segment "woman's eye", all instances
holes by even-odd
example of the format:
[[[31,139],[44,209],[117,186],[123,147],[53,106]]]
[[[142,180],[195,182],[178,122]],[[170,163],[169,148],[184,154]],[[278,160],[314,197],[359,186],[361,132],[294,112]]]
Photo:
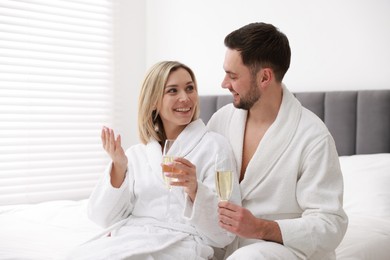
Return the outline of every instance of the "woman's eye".
[[[171,89],[167,89],[166,92],[167,93],[175,93],[178,91],[174,88],[169,88]]]
[[[186,90],[187,88],[187,91],[193,91],[194,90],[194,86],[192,85],[188,85],[190,86],[187,86]]]

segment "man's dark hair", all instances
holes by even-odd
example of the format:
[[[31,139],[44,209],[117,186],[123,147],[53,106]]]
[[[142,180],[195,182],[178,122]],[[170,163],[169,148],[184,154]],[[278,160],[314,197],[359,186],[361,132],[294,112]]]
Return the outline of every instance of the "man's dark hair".
[[[271,24],[261,23],[251,23],[232,32],[225,37],[224,43],[226,47],[239,51],[240,51],[243,64],[248,67],[253,75],[256,75],[259,70],[267,67],[273,70],[277,81],[281,82],[290,65],[291,53],[288,38],[277,28]]]

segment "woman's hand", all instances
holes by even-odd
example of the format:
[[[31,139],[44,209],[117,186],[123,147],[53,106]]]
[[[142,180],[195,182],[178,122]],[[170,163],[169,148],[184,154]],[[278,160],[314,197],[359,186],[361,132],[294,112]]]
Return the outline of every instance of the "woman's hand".
[[[180,158],[175,158],[172,164],[173,170],[172,172],[166,173],[166,176],[172,178],[176,179],[176,181],[171,181],[171,186],[180,186],[184,187],[184,190],[188,195],[193,202],[195,199],[198,186],[196,172],[196,166],[191,163],[191,162],[184,158]]]
[[[120,134],[115,140],[115,135],[113,130],[107,127],[103,127],[101,134],[101,138],[104,150],[106,151],[111,158],[113,162],[111,174],[111,183],[114,187],[119,188],[123,182],[125,176],[126,168],[127,170],[128,159],[121,145],[121,138]]]

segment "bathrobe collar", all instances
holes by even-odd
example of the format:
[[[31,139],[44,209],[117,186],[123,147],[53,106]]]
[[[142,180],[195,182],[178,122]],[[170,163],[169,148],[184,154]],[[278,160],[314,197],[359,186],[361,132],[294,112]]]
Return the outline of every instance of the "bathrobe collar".
[[[242,199],[245,199],[246,196],[261,183],[264,178],[271,172],[271,168],[274,163],[280,156],[289,144],[293,137],[298,126],[302,110],[302,106],[295,98],[291,92],[283,85],[283,96],[281,105],[277,117],[265,134],[259,144],[252,158],[248,164],[246,169],[245,176],[240,185],[242,191]],[[247,116],[247,110],[237,109],[233,115],[232,122],[237,122],[237,124],[231,124],[230,137],[229,137],[239,165],[240,170],[242,166],[242,161],[243,141]]]

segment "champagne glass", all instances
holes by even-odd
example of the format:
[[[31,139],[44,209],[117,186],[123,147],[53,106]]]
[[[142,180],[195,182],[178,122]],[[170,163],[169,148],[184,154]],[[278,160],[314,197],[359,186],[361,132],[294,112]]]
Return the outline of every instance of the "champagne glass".
[[[216,155],[215,164],[215,178],[216,190],[220,201],[228,201],[230,198],[232,192],[233,182],[232,159],[226,154],[219,153]]]
[[[167,139],[164,144],[162,155],[162,176],[165,183],[168,189],[167,206],[166,211],[166,215],[169,220],[170,203],[171,197],[171,181],[174,181],[174,179],[166,176],[165,173],[168,172],[174,172],[175,169],[172,166],[173,161],[176,156],[174,156],[175,153],[179,155],[180,149],[178,142],[172,139]]]
[[[162,171],[162,175],[165,183],[168,189],[171,190],[171,187],[170,182],[175,180],[174,179],[166,176],[165,175],[166,172],[174,172],[174,168],[172,166],[175,157],[172,153],[173,149],[171,149],[176,141],[172,139],[167,139],[164,144],[163,151],[163,155],[162,162],[163,160]],[[180,150],[176,149],[176,153],[180,152],[178,151]],[[176,143],[175,146],[178,146],[178,143]]]

